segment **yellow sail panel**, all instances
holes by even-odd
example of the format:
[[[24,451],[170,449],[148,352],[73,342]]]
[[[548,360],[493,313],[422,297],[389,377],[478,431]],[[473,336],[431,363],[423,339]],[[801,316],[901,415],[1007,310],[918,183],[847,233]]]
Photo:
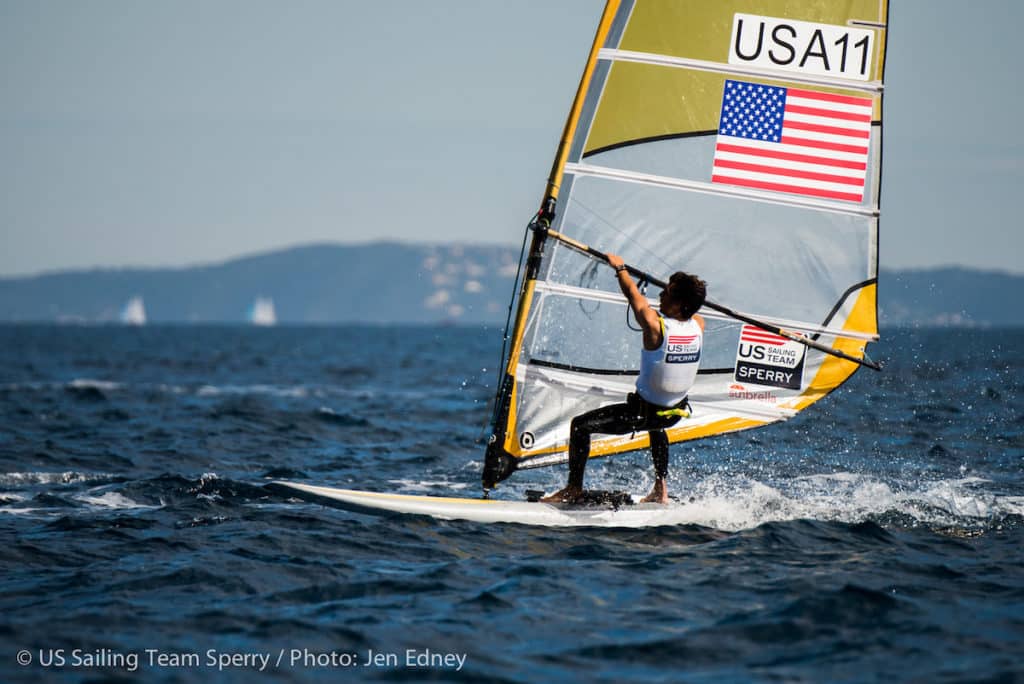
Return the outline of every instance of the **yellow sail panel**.
[[[620,62],[613,65],[602,98],[587,139],[585,155],[623,143],[669,135],[679,135],[716,130],[719,119],[718,107],[725,78],[724,74],[677,69],[630,62]]]
[[[756,15],[824,24],[844,26],[853,21],[884,24],[887,4],[875,0],[716,0],[640,0],[634,4],[628,25],[620,44],[621,49],[722,62],[728,62],[729,43],[732,36],[734,16],[738,14]]]
[[[859,368],[856,364],[833,357],[825,357],[813,379],[799,397],[788,404],[794,410],[803,410],[827,394],[847,380]],[[873,284],[862,289],[844,326],[846,330],[864,329],[877,331],[877,285]],[[839,338],[833,346],[838,349],[858,358],[864,358],[865,344],[861,341]]]
[[[641,0],[632,7],[628,23],[617,49],[622,52],[687,59],[727,66],[733,41],[734,18],[737,14],[796,20],[832,26],[846,26],[853,22],[884,27],[887,4],[874,0],[857,0],[813,3],[781,0],[707,2],[703,0],[674,2]],[[722,96],[723,75],[703,71],[680,72],[680,67],[643,64],[616,59],[612,66],[586,141],[586,153],[631,141],[673,134],[682,135],[717,129],[719,121],[718,107]],[[765,54],[771,52],[798,64],[801,58],[800,48],[812,50],[809,60],[831,59],[833,63],[844,57],[851,62],[853,54],[832,43],[823,41],[800,45],[793,41],[786,30],[779,30],[779,43],[774,43],[770,35],[748,34],[761,38],[751,42]],[[884,61],[884,28],[858,30],[876,32],[871,60],[870,80],[880,80]],[[839,88],[822,86],[823,92],[846,92]],[[880,100],[876,99],[875,120],[880,118]],[[819,50],[825,50],[824,57],[815,57]]]

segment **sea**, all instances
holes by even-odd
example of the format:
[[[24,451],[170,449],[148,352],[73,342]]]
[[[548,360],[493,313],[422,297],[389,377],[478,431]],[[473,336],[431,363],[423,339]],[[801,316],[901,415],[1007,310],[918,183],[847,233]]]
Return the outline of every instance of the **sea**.
[[[382,681],[521,682],[1024,682],[1024,329],[887,329],[870,351],[884,371],[861,370],[846,384],[787,423],[672,447],[670,490],[693,514],[688,524],[644,529],[552,528],[357,514],[289,497],[268,484],[275,479],[386,492],[477,497],[503,331],[491,326],[386,327],[90,326],[0,325],[0,682]],[[651,486],[650,456],[642,452],[593,461],[587,485],[642,494]],[[493,496],[522,501],[527,489],[553,490],[565,481],[564,466],[516,473]]]

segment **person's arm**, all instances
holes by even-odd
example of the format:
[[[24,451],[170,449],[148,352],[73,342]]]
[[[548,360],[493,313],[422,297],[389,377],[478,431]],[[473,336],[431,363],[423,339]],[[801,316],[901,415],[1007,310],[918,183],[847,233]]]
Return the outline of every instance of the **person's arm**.
[[[644,348],[651,350],[657,349],[661,345],[663,336],[658,313],[650,306],[646,297],[640,292],[625,266],[623,259],[616,254],[608,254],[607,259],[610,266],[616,270],[616,277],[621,290],[627,299],[636,320],[643,332]]]

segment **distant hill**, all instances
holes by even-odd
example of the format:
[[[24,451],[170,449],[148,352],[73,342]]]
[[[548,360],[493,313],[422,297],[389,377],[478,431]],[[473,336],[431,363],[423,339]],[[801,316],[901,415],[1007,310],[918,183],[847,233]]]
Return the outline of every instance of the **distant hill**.
[[[389,322],[429,323],[444,322],[504,322],[520,252],[516,247],[454,244],[418,245],[382,242],[360,245],[323,244],[298,247],[233,260],[220,264],[171,269],[106,269],[64,272],[26,277],[0,278],[0,321],[117,322],[131,299],[141,297],[148,322],[245,322],[257,298],[270,298],[280,323]],[[882,325],[1024,326],[1024,276],[954,268],[909,271],[883,271],[879,292]]]
[[[882,325],[980,326],[985,327],[1016,326],[1024,325],[1024,276],[954,267],[931,269],[892,271],[881,270],[879,288],[880,321]]]
[[[382,242],[351,246],[324,244],[298,247],[232,260],[222,264],[175,269],[112,269],[66,272],[28,277],[0,279],[0,320],[15,321],[116,322],[131,297],[142,297],[148,322],[244,322],[257,297],[272,299],[279,323],[378,322],[400,321],[418,323],[449,321],[475,322],[504,320],[518,261],[518,250],[502,246],[414,245]]]

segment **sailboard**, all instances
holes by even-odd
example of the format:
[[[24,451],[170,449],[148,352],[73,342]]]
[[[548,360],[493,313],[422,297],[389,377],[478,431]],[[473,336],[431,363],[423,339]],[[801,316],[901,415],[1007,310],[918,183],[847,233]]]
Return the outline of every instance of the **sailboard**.
[[[512,523],[553,527],[613,527],[628,528],[679,525],[694,522],[696,513],[690,505],[639,503],[620,505],[600,505],[582,506],[524,501],[508,501],[493,499],[427,496],[363,491],[325,487],[280,481],[271,483],[291,496],[359,513],[375,515],[423,515],[446,520],[462,520],[486,523]]]
[[[844,383],[863,365],[878,368],[866,355],[867,343],[878,340],[877,289],[882,147],[882,100],[888,12],[888,0],[739,0],[705,1],[608,0],[536,216],[530,224],[512,306],[482,477],[485,493],[518,470],[566,462],[571,418],[600,406],[620,402],[633,389],[639,370],[639,332],[629,326],[627,304],[603,258],[605,251],[622,255],[634,276],[657,287],[678,269],[706,280],[710,299],[701,312],[707,322],[699,376],[689,395],[693,416],[666,431],[672,444],[765,426],[795,416]],[[647,433],[594,437],[591,458],[648,448]]]

